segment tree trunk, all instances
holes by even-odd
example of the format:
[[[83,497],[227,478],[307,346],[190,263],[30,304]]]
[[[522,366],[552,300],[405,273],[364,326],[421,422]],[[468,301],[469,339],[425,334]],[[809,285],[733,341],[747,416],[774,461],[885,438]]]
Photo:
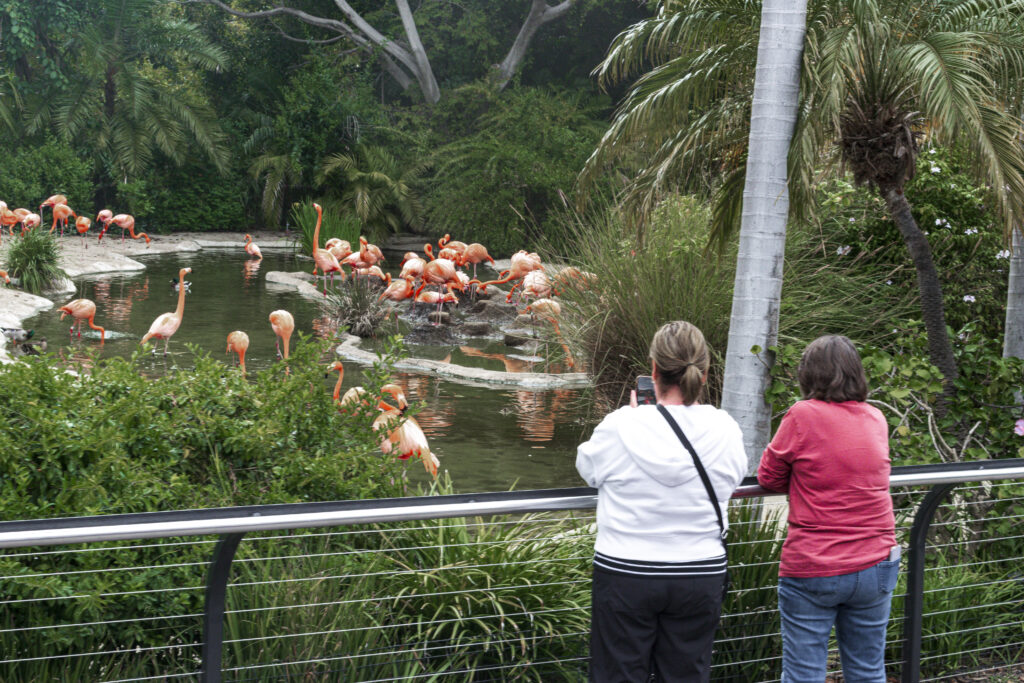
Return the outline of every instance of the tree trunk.
[[[742,428],[750,472],[755,471],[770,434],[771,410],[764,397],[769,381],[769,370],[772,359],[767,350],[776,345],[782,282],[786,227],[789,210],[787,179],[787,156],[797,117],[801,63],[806,25],[806,0],[763,0],[751,118],[739,246],[723,386],[722,408],[729,412]],[[762,353],[754,354],[753,347],[760,347]]]
[[[567,13],[576,0],[565,0],[556,6],[552,7],[548,6],[545,0],[532,0],[530,11],[519,32],[512,46],[504,59],[498,66],[498,74],[497,85],[499,90],[503,89],[511,79],[521,63],[536,32],[542,25],[560,17]]]
[[[912,216],[910,205],[902,191],[892,188],[884,191],[884,197],[891,215],[907,247],[916,270],[923,319],[927,336],[930,361],[940,370],[944,378],[944,395],[950,399],[954,392],[953,382],[958,376],[958,370],[954,356],[951,341],[947,332],[942,290],[928,241]]]
[[[1024,233],[1024,228],[1016,227],[1013,231],[1008,283],[1003,353],[1004,357],[1024,358]]]
[[[440,90],[430,65],[426,51],[420,39],[414,19],[407,0],[395,0],[416,66],[415,75],[425,99],[431,105],[436,104],[440,99]]]

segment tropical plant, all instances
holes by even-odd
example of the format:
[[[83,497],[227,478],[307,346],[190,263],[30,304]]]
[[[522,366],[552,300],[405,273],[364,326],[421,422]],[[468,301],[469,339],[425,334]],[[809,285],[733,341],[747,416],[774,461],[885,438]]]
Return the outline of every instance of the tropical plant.
[[[319,249],[330,239],[336,238],[348,241],[354,250],[358,250],[358,239],[360,235],[360,224],[358,218],[351,214],[338,211],[325,202],[322,211],[321,226],[319,236]],[[299,247],[302,254],[312,254],[314,236],[318,216],[312,202],[303,202],[292,205],[291,218],[299,231]]]
[[[358,337],[377,337],[397,332],[396,319],[393,315],[393,308],[391,304],[380,299],[381,289],[380,280],[373,276],[352,276],[345,282],[329,291],[323,305],[326,314],[340,326]]]
[[[870,185],[882,198],[917,268],[922,314],[928,330],[930,359],[941,369],[949,392],[958,372],[946,330],[942,293],[926,237],[914,220],[903,188],[913,174],[922,136],[941,142],[965,141],[974,153],[977,179],[990,185],[1006,229],[1020,216],[1024,197],[1024,151],[1018,143],[1021,124],[1009,109],[1022,82],[1024,46],[1018,39],[1022,15],[1014,0],[901,3],[876,0],[850,2],[822,0],[809,11],[803,61],[799,115],[788,158],[791,216],[813,215],[813,186],[822,158],[846,165],[856,182]],[[715,198],[718,235],[736,222],[745,166],[754,58],[758,37],[759,3],[728,0],[665,0],[657,17],[621,33],[598,71],[604,83],[620,80],[653,62],[653,67],[638,79],[581,177],[590,181],[612,163],[643,159],[625,195],[627,205],[645,213],[672,182],[696,183],[710,170],[723,173]]]
[[[38,99],[31,114],[29,132],[44,132],[51,120],[63,136],[73,141],[88,141],[98,164],[106,168],[113,180],[139,175],[154,163],[156,153],[182,164],[193,150],[198,150],[220,171],[228,164],[223,134],[197,83],[174,75],[183,64],[200,71],[226,67],[225,54],[204,35],[198,26],[176,18],[170,6],[150,0],[95,0],[93,18],[73,36],[76,70],[65,91],[57,96]]]
[[[25,233],[21,237],[15,238],[8,249],[6,259],[7,263],[6,268],[11,277],[18,278],[22,287],[29,292],[38,293],[50,288],[60,279],[66,277],[58,264],[58,247],[55,237],[42,229],[34,229]]]
[[[342,179],[341,190],[341,201],[362,223],[365,232],[370,239],[378,239],[388,234],[399,232],[404,228],[418,225],[422,212],[418,196],[413,186],[425,168],[422,162],[401,162],[385,147],[356,143],[350,152],[329,155],[323,162],[318,172],[318,183],[328,184],[332,176],[339,173]]]

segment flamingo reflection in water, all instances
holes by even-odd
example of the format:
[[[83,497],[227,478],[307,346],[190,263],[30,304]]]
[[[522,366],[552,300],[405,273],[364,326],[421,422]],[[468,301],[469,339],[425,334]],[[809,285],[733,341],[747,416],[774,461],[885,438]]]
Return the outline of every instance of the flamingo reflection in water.
[[[248,285],[254,282],[257,278],[261,265],[261,259],[248,259],[243,264],[243,280],[244,284]]]

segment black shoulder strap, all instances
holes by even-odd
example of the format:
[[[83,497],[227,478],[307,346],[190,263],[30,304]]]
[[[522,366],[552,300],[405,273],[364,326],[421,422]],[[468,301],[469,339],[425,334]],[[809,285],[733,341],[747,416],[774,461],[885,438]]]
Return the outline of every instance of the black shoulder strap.
[[[727,552],[727,532],[725,528],[721,509],[705,469],[695,450],[675,420],[663,405],[658,404],[657,408],[667,421],[683,445],[690,454],[703,484],[715,510],[723,544]]]

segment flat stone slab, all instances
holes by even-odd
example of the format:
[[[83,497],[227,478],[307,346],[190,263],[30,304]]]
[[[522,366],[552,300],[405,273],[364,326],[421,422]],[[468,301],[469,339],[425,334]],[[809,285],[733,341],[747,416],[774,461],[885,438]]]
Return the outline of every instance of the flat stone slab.
[[[3,293],[0,299],[3,304],[0,308],[0,327],[16,328],[22,326],[22,321],[39,313],[54,308],[54,302],[47,298],[16,290],[8,289],[0,284],[0,289]],[[0,333],[0,363],[14,362],[6,349],[7,339]]]
[[[268,271],[265,276],[265,280],[268,284],[272,284],[293,289],[303,296],[310,298],[322,300],[324,299],[323,291],[316,286],[309,278],[309,274],[304,272],[300,273],[293,273],[278,271]]]
[[[394,368],[398,370],[437,376],[446,380],[468,385],[485,387],[506,386],[539,391],[555,389],[583,388],[591,386],[591,380],[586,373],[514,373],[461,366],[436,360],[411,358],[405,358],[395,363]],[[341,358],[369,366],[379,359],[375,353],[359,348],[360,338],[353,335],[346,335],[344,341],[336,348],[336,352]]]

